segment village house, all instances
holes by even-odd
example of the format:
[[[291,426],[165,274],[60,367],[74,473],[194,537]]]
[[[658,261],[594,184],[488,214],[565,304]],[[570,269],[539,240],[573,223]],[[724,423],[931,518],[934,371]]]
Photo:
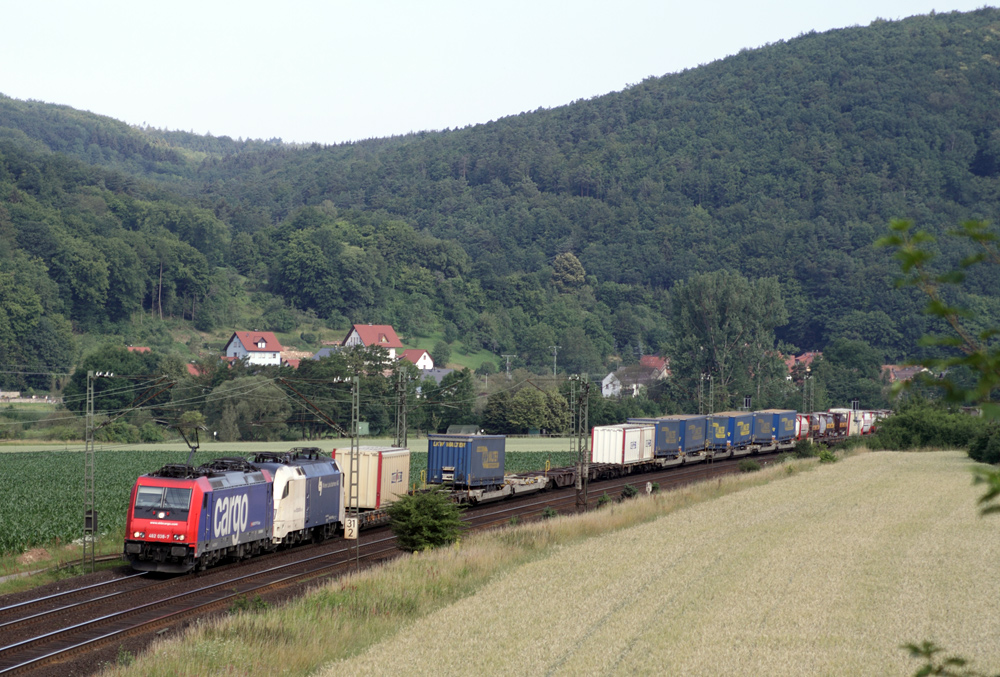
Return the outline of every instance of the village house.
[[[226,360],[234,361],[246,358],[248,364],[262,366],[279,366],[281,362],[281,353],[283,347],[272,332],[234,332],[224,348]]]
[[[656,373],[658,380],[670,377],[669,362],[669,358],[652,355],[642,355],[639,360],[639,365],[646,368],[653,369]]]
[[[324,358],[330,357],[342,351],[342,347],[338,344],[326,347],[325,347],[314,353],[311,359],[316,360],[320,360]]]
[[[354,324],[342,344],[346,348],[357,346],[369,347],[376,346],[387,349],[390,359],[396,360],[396,350],[404,348],[391,325],[369,325]]]
[[[796,365],[803,365],[807,371],[811,370],[811,366],[815,359],[822,357],[822,351],[810,351],[798,356],[788,356],[783,359],[790,373]]]
[[[428,351],[421,349],[407,349],[400,355],[400,359],[408,361],[412,363],[422,370],[434,369],[434,363],[432,358]]]
[[[665,358],[658,358],[656,363],[647,360],[647,364],[639,364],[623,367],[614,372],[608,374],[602,381],[602,394],[604,398],[621,397],[637,397],[643,389],[650,387],[660,380],[665,378],[669,372]]]
[[[430,368],[432,369],[422,370],[421,375],[423,379],[432,378],[439,386],[441,383],[443,378],[454,371],[454,369],[444,368]],[[420,391],[418,386],[418,395]]]

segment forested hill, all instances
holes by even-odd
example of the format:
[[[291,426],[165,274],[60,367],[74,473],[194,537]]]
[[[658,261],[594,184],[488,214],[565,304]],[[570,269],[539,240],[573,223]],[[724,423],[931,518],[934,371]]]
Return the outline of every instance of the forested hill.
[[[864,337],[883,344],[908,331],[914,308],[885,292],[892,272],[885,254],[870,247],[892,217],[907,217],[932,230],[952,226],[963,218],[996,218],[1000,167],[1000,11],[987,8],[973,13],[928,16],[803,36],[675,75],[649,79],[624,91],[555,109],[536,111],[469,128],[331,148],[280,150],[207,161],[200,172],[226,200],[262,208],[276,221],[300,204],[328,201],[341,208],[382,209],[403,216],[438,237],[458,240],[474,260],[474,273],[487,289],[504,289],[504,275],[538,271],[560,251],[573,251],[596,281],[665,288],[695,272],[730,267],[751,277],[779,275],[794,316],[783,337],[800,346],[819,347],[832,333],[859,330],[845,325],[845,312],[861,311]],[[978,291],[993,296],[998,281],[980,279]]]
[[[664,311],[666,290],[696,272],[730,268],[750,278],[777,276],[790,319],[778,335],[802,349],[821,348],[833,337],[862,338],[893,360],[908,351],[924,328],[914,297],[889,291],[895,268],[887,253],[870,247],[892,217],[905,217],[938,232],[971,217],[995,220],[1000,202],[1000,11],[934,15],[803,36],[561,108],[531,112],[472,127],[333,146],[294,146],[135,128],[71,109],[0,98],[0,201],[16,195],[22,207],[7,206],[7,222],[19,234],[39,219],[25,215],[25,199],[71,233],[67,209],[95,211],[86,237],[93,244],[106,230],[167,233],[206,257],[182,268],[194,281],[176,283],[164,304],[166,312],[197,317],[198,306],[230,307],[239,287],[275,295],[293,310],[310,310],[334,323],[348,320],[393,322],[409,333],[445,330],[499,353],[518,353],[527,364],[546,364],[548,344],[566,345],[566,368],[597,371],[609,354],[655,349],[672,337]],[[44,179],[31,180],[51,153],[106,168],[100,182],[72,182],[53,192]],[[147,244],[138,248],[137,302],[120,307],[152,309],[161,258]],[[1000,317],[1000,279],[972,279],[973,302],[984,315]],[[94,318],[75,309],[71,276],[53,276],[67,318]],[[141,217],[117,196],[123,176],[144,195]],[[552,269],[557,254],[574,253],[584,270]],[[229,267],[230,281],[200,273],[202,264]],[[244,326],[261,318],[238,316],[217,320]],[[32,253],[20,234],[9,251]]]

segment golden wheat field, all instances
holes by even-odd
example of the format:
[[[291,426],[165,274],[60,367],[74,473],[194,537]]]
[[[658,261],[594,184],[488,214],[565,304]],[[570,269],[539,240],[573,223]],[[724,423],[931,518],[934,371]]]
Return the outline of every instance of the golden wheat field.
[[[978,517],[975,501],[982,488],[971,486],[970,463],[961,452],[934,453],[869,453],[677,511],[653,522],[557,549],[553,554],[503,574],[471,596],[431,613],[356,657],[328,664],[323,674],[461,674],[892,675],[912,674],[918,665],[899,645],[928,639],[972,660],[974,668],[996,670],[1000,665],[1000,604],[994,595],[1000,584],[1000,517]]]

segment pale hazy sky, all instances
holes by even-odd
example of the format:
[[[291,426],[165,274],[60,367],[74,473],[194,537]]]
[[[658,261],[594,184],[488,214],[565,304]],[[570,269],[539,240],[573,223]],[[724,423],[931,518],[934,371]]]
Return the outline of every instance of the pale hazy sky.
[[[230,136],[330,143],[425,130],[460,127],[619,90],[644,79],[698,66],[740,51],[806,33],[931,12],[966,11],[983,6],[982,0],[765,0],[758,2],[723,0],[679,1],[623,0],[558,2],[510,0],[491,3],[469,1],[339,1],[235,2],[177,0],[163,3],[97,0],[38,0],[5,4],[0,49],[0,94],[63,104],[138,124]]]

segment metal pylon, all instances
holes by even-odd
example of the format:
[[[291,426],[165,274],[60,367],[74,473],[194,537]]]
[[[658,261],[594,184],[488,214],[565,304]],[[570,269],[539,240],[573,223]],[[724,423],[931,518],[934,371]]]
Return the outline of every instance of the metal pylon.
[[[407,391],[405,378],[403,373],[399,371],[397,383],[396,433],[394,446],[404,448],[408,447],[407,418]]]
[[[94,438],[94,385],[95,375],[93,371],[88,371],[87,378],[86,437],[84,460],[84,521],[82,568],[85,571],[88,567],[92,573],[95,569],[96,563],[96,543],[97,535],[96,530],[95,493],[95,474],[96,458]]]
[[[577,412],[575,419],[576,428],[575,435],[578,458],[578,469],[576,481],[576,510],[586,510],[588,502],[589,468],[590,456],[588,446],[589,437],[588,433],[589,425],[589,397],[590,385],[587,379],[587,373],[581,377],[581,392],[574,404]]]
[[[360,515],[359,480],[360,454],[359,431],[360,409],[360,398],[359,377],[355,376],[352,382],[352,412],[351,435],[351,455],[349,473],[348,508],[352,511],[356,526],[360,532]],[[360,557],[359,550],[360,538],[355,538],[355,563],[358,567]]]

